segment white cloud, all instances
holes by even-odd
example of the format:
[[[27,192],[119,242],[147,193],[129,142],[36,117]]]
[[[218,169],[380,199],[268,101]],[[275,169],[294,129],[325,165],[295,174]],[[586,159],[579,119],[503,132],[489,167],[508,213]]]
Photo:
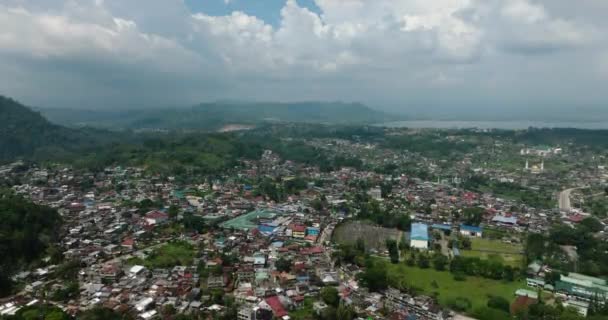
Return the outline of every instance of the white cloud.
[[[151,93],[161,104],[168,100],[189,102],[219,98],[296,100],[303,99],[338,99],[385,103],[435,101],[428,93],[438,87],[451,88],[455,103],[474,100],[481,95],[476,88],[490,73],[493,84],[503,84],[518,76],[513,68],[522,56],[532,69],[552,65],[567,74],[568,68],[599,69],[598,59],[584,59],[591,51],[606,49],[605,26],[600,18],[585,19],[585,6],[580,2],[576,15],[564,10],[565,1],[561,6],[548,0],[315,0],[321,15],[299,6],[295,0],[287,0],[282,10],[280,23],[275,26],[238,10],[226,16],[213,16],[203,13],[191,13],[179,0],[149,0],[144,8],[138,0],[51,0],[43,2],[32,0],[7,0],[7,4],[0,6],[0,58],[10,58],[11,66],[0,64],[0,68],[21,78],[20,86],[8,85],[6,76],[0,84],[15,91],[6,93],[39,100],[40,90],[28,89],[28,79],[34,79],[32,65],[47,67],[38,69],[72,86],[75,79],[83,79],[82,100],[88,94],[102,95],[112,91],[112,103],[121,103],[121,90],[126,91],[124,101],[132,102],[149,93],[145,88],[152,83],[155,92]],[[517,89],[508,86],[479,101],[498,100]],[[121,74],[119,85],[113,88],[109,73],[129,69]],[[552,69],[543,69],[544,73],[525,81],[542,81]],[[124,83],[136,87],[132,92],[124,88]],[[581,75],[580,81],[594,81]],[[61,89],[61,81],[53,85]]]

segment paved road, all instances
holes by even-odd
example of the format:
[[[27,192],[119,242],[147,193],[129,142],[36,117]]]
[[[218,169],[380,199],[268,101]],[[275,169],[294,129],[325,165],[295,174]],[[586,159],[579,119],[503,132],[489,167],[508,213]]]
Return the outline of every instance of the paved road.
[[[558,198],[558,205],[560,210],[563,211],[569,211],[572,209],[571,204],[570,196],[572,192],[573,191],[580,188],[572,188],[561,191]]]

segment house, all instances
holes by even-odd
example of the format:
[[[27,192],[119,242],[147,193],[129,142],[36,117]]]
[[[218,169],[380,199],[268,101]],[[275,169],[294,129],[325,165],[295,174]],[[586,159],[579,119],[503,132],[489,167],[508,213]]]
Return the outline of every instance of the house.
[[[507,216],[497,215],[492,218],[492,222],[499,224],[497,225],[513,226],[517,224],[517,217],[511,216]]]
[[[413,319],[436,320],[441,320],[447,318],[442,310],[433,300],[433,299],[427,296],[417,296],[415,297],[408,294],[402,293],[397,289],[393,288],[389,288],[386,292],[385,307],[392,312],[403,312],[413,316]]]
[[[318,236],[320,232],[320,229],[315,227],[307,227],[306,230],[306,235],[309,236]]]
[[[411,228],[410,247],[414,248],[423,249],[428,249],[429,242],[428,229],[428,225],[421,223],[412,223]]]
[[[510,306],[510,311],[512,315],[516,315],[527,311],[530,306],[537,303],[539,301],[535,298],[523,295],[519,295]]]
[[[527,282],[527,286],[535,288],[544,288],[545,284],[545,281],[543,280],[531,278],[527,278],[526,280]]]
[[[382,200],[382,195],[381,188],[379,187],[374,187],[376,188],[372,188],[368,191],[368,195],[375,200]]]
[[[295,225],[292,229],[292,237],[295,238],[301,239],[305,238],[306,234],[306,227],[302,225]]]
[[[608,286],[606,280],[594,277],[592,277],[576,273],[569,273],[568,276],[562,275],[560,276],[560,280],[555,283],[555,287],[556,291],[586,299],[590,299],[594,297],[603,297],[605,300],[608,296]]]
[[[288,313],[285,309],[278,296],[272,296],[265,299],[266,303],[269,305],[272,310],[275,317],[277,318],[281,318],[288,315]]]
[[[152,212],[148,212],[145,216],[145,220],[148,225],[157,225],[167,221],[168,219],[168,214],[160,211],[150,211]]]
[[[123,248],[130,251],[134,249],[135,240],[133,238],[127,237],[129,238],[125,238],[121,244],[122,248]]]
[[[471,237],[477,237],[481,238],[483,233],[483,231],[481,227],[471,226],[462,224],[461,226],[460,224],[460,231],[459,233],[464,236]]]

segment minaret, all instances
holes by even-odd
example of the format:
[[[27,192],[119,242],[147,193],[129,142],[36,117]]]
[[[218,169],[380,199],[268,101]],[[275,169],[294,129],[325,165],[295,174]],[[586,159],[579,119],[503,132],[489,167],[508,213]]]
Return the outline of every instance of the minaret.
[[[529,170],[529,162],[526,158],[525,169],[526,171]]]
[[[542,173],[544,170],[544,158],[541,162],[541,166],[540,169]]]

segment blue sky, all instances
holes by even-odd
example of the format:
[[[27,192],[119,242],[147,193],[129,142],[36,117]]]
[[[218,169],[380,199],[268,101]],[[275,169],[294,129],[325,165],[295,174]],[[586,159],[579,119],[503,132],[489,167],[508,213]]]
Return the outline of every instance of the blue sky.
[[[210,15],[220,16],[229,14],[234,11],[241,11],[253,16],[257,17],[274,26],[278,26],[280,22],[280,10],[284,7],[286,0],[204,0],[185,0],[186,5],[194,12],[201,12]],[[319,9],[314,2],[314,0],[296,0],[299,6],[307,8],[313,12],[320,13]]]

